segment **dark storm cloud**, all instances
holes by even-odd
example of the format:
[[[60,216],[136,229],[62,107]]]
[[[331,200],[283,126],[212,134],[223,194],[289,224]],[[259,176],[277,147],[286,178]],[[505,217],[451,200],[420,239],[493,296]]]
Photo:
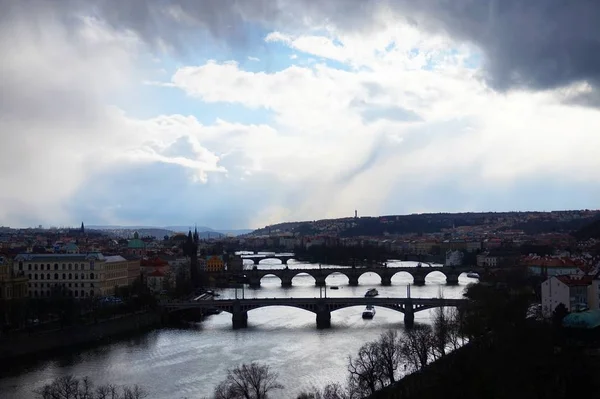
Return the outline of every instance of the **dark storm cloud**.
[[[458,39],[471,42],[480,47],[484,54],[486,75],[489,85],[502,91],[512,88],[551,89],[583,80],[596,87],[600,82],[600,1],[588,0],[307,0],[131,0],[122,1],[102,0],[22,0],[18,1],[0,0],[1,8],[8,19],[14,10],[61,9],[60,15],[95,15],[116,28],[133,30],[151,45],[167,44],[179,51],[201,45],[204,38],[196,33],[195,28],[204,27],[212,36],[233,47],[253,46],[261,42],[260,32],[247,28],[251,22],[269,29],[299,30],[304,27],[318,25],[334,25],[344,30],[370,30],[379,28],[378,12],[386,8],[393,11],[397,16],[430,31],[445,32]],[[593,93],[572,99],[581,103],[594,103],[599,97]]]
[[[586,0],[306,0],[172,0],[136,0],[122,1],[96,0],[82,1],[70,0],[80,7],[92,8],[112,25],[133,30],[150,42],[155,43],[160,39],[176,47],[182,47],[182,34],[195,26],[205,26],[214,37],[222,38],[232,46],[245,46],[260,38],[248,34],[245,23],[254,22],[269,28],[299,29],[307,25],[335,25],[344,30],[369,30],[377,28],[376,10],[381,6],[389,6],[397,15],[430,31],[445,32],[458,39],[471,42],[479,46],[485,55],[486,76],[489,84],[496,89],[503,91],[511,88],[550,89],[585,80],[595,87],[600,81],[600,1]],[[582,103],[593,103],[599,98],[596,94],[574,99]],[[67,4],[62,0],[54,0],[56,4]]]

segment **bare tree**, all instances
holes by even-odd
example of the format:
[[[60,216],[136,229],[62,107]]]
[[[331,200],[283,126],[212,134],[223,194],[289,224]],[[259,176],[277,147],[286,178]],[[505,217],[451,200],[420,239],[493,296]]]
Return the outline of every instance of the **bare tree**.
[[[94,389],[92,381],[87,377],[80,379],[70,376],[64,376],[56,379],[51,383],[45,385],[34,392],[39,399],[142,399],[148,396],[143,389],[136,385],[132,387],[125,386],[120,389],[112,384],[100,386]]]
[[[298,395],[297,399],[350,399],[348,394],[348,390],[344,388],[341,384],[337,383],[333,383],[325,386],[324,390],[314,387],[310,390],[302,393]]]
[[[450,341],[450,317],[445,307],[443,306],[434,309],[433,322],[433,338],[432,355],[436,359],[445,355],[447,347]]]
[[[371,394],[384,386],[385,377],[379,355],[379,349],[376,342],[371,342],[363,345],[359,350],[355,358],[349,356],[348,360],[349,382],[349,386],[353,389],[358,391],[364,395]]]
[[[428,325],[416,325],[411,329],[407,330],[404,336],[400,339],[401,351],[403,357],[414,370],[420,370],[428,364],[430,355],[434,344],[434,338],[432,328]]]
[[[285,388],[277,382],[278,374],[270,370],[269,366],[253,362],[252,363],[239,366],[232,369],[228,370],[226,379],[219,384],[215,389],[214,396],[215,399],[264,399],[268,398],[268,393],[274,390]]]
[[[393,330],[389,330],[383,333],[376,342],[378,352],[377,355],[381,368],[381,372],[386,380],[384,385],[386,385],[396,382],[396,373],[399,366],[402,361],[402,355],[400,349],[400,340],[397,331]]]

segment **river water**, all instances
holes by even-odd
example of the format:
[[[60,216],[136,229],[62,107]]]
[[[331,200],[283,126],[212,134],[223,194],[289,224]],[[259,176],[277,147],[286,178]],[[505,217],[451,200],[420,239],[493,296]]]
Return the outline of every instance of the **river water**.
[[[97,384],[111,383],[119,385],[136,384],[143,386],[150,394],[149,398],[202,398],[211,396],[214,388],[224,377],[227,369],[245,362],[258,361],[268,364],[279,374],[279,381],[287,388],[276,393],[273,398],[295,398],[297,393],[314,385],[322,386],[329,382],[344,382],[348,355],[354,355],[363,343],[377,338],[379,334],[389,329],[403,330],[403,314],[384,308],[377,308],[377,313],[373,320],[362,320],[362,307],[345,308],[331,313],[331,329],[316,330],[315,314],[300,309],[284,307],[266,307],[248,312],[248,329],[232,330],[231,315],[225,312],[212,316],[190,328],[174,329],[160,329],[128,339],[82,351],[42,359],[26,366],[14,367],[0,378],[0,397],[18,399],[33,398],[32,391],[57,377],[71,374],[78,377],[88,376]],[[358,287],[348,287],[348,278],[341,274],[330,275],[326,281],[328,286],[339,286],[338,290],[327,289],[327,295],[336,297],[363,296],[367,288],[377,288],[381,297],[405,297],[413,278],[405,273],[397,273],[392,280],[392,286],[382,288],[378,275],[366,272],[360,278]],[[293,288],[282,288],[276,276],[264,276],[260,289],[244,289],[244,297],[318,297],[321,293],[319,287],[315,287],[313,278],[307,275],[298,275],[293,280]],[[433,297],[460,298],[467,284],[475,281],[462,275],[457,286],[446,286],[444,275],[433,273],[427,277],[425,286],[411,286],[411,297]],[[415,313],[415,322],[430,323],[431,310]],[[282,268],[278,260],[263,260],[259,268]],[[390,261],[387,267],[416,266],[416,262],[398,262]],[[289,268],[315,268],[319,265],[301,264],[290,261]],[[217,290],[223,298],[236,296],[233,289]]]

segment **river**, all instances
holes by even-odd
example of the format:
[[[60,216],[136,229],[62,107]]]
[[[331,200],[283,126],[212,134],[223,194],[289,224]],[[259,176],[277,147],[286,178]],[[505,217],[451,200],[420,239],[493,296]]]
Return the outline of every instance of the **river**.
[[[389,329],[403,330],[403,314],[384,308],[377,308],[377,315],[371,320],[361,319],[362,307],[345,308],[331,313],[331,329],[316,330],[315,314],[299,309],[284,307],[267,307],[248,312],[248,329],[232,330],[231,315],[227,313],[212,316],[190,328],[181,329],[165,328],[142,334],[132,338],[82,351],[46,358],[25,366],[12,367],[8,373],[0,377],[0,398],[32,399],[32,390],[62,375],[88,376],[97,384],[111,383],[119,385],[136,384],[143,386],[150,394],[149,398],[163,399],[211,397],[214,387],[224,378],[227,369],[245,362],[258,361],[268,364],[280,375],[279,380],[286,388],[276,394],[274,398],[295,398],[297,393],[312,386],[322,386],[329,382],[344,382],[346,375],[347,356],[355,354],[361,345]],[[393,277],[391,286],[385,287],[379,285],[380,279],[375,273],[365,273],[360,278],[358,287],[348,287],[348,278],[340,274],[330,275],[326,281],[328,286],[339,286],[338,290],[327,289],[327,296],[363,296],[367,288],[377,288],[381,296],[405,297],[412,279],[408,274],[398,273]],[[276,276],[265,276],[260,289],[244,289],[244,297],[319,297],[320,289],[314,285],[314,279],[306,274],[293,278],[293,288],[282,288]],[[425,286],[411,286],[411,297],[433,297],[460,298],[467,284],[475,281],[462,275],[457,286],[446,286],[444,275],[433,273],[427,277]],[[415,322],[428,323],[431,317],[431,310],[415,313]],[[263,260],[259,268],[282,268],[278,260]],[[389,261],[388,267],[416,266],[415,262]],[[221,298],[234,297],[234,289],[217,290]],[[319,265],[300,264],[289,261],[289,268],[315,268]]]

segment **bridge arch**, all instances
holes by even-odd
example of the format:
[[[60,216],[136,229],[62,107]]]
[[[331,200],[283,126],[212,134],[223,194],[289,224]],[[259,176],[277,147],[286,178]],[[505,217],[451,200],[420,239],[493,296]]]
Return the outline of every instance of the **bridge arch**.
[[[269,264],[274,265],[283,265],[284,263],[280,257],[273,255],[269,255],[259,258],[255,258],[255,264],[259,265],[261,264],[265,265]],[[263,261],[268,260],[272,260],[274,259],[279,261],[279,263],[276,263],[271,261],[267,262],[263,262]]]
[[[329,273],[325,278],[327,285],[348,285],[350,280],[348,275],[342,271],[337,272],[336,270],[335,272]]]
[[[414,276],[409,271],[401,270],[402,271],[397,271],[392,274],[391,273],[390,279],[393,283],[394,279],[397,282],[401,281],[404,282],[410,281],[411,284],[414,283]]]
[[[382,276],[378,273],[375,271],[365,271],[359,274],[358,274],[357,278],[359,285],[380,284],[381,284],[382,280]],[[378,276],[377,277],[379,281],[375,282],[376,281],[365,281],[365,277],[366,278],[372,277],[372,275]]]
[[[268,273],[263,275],[260,279],[260,283],[262,284],[266,282],[270,285],[281,284],[282,280],[279,276],[273,273]]]
[[[292,283],[292,285],[301,286],[314,286],[316,283],[316,279],[311,273],[302,271],[295,274],[294,275],[291,279]]]

